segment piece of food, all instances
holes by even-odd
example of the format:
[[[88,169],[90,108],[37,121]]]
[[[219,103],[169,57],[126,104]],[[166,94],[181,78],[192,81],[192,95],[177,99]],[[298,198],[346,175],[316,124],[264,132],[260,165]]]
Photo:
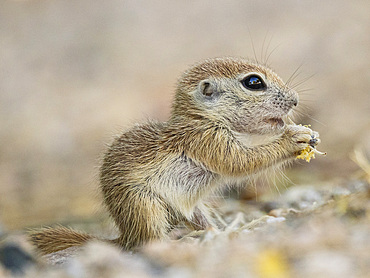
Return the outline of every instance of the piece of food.
[[[315,158],[315,154],[313,150],[313,149],[315,149],[310,146],[307,147],[307,148],[302,151],[301,152],[296,158],[296,159],[300,159],[305,160],[309,163],[312,158]]]
[[[315,157],[316,152],[317,154],[326,155],[326,153],[321,152],[317,150],[316,149],[316,148],[312,146],[308,146],[306,149],[302,150],[300,154],[296,157],[296,159],[300,159],[305,160],[309,163],[312,158],[316,158]]]

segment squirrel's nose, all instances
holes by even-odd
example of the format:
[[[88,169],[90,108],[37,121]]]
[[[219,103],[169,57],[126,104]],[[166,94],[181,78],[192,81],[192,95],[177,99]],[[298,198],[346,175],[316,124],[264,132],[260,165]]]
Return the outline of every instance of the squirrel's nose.
[[[297,106],[298,104],[299,99],[298,94],[294,91],[290,92],[292,93],[291,96],[291,102],[293,106]]]

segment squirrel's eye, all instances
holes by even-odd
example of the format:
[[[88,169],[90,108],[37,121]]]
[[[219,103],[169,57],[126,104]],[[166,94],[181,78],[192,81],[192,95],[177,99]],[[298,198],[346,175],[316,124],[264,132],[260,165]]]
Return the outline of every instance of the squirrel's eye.
[[[255,75],[251,75],[242,80],[243,87],[244,86],[246,88],[250,90],[264,90],[266,87],[265,83],[263,81],[259,76]]]

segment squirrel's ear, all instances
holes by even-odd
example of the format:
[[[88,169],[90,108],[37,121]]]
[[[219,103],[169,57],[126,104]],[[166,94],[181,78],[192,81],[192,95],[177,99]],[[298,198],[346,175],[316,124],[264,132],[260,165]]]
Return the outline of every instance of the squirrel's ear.
[[[208,80],[204,80],[200,82],[199,86],[199,90],[202,94],[203,95],[207,97],[208,97],[212,96],[213,92],[213,89],[210,82]]]

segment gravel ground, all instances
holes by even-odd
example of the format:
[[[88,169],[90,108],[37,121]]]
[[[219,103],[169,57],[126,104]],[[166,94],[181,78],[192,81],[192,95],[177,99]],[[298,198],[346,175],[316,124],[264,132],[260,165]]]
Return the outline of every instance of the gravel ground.
[[[356,179],[327,184],[293,186],[277,197],[263,202],[252,201],[220,200],[219,216],[224,228],[189,233],[184,237],[163,242],[155,242],[144,247],[137,253],[122,252],[115,247],[101,242],[92,242],[81,248],[72,248],[42,257],[27,255],[29,249],[24,242],[24,236],[3,242],[0,253],[3,264],[0,270],[0,277],[11,277],[10,269],[14,271],[23,271],[24,277],[123,277],[198,277],[366,277],[370,269],[370,256],[368,250],[370,243],[370,186],[368,182]],[[5,268],[4,262],[11,252],[4,252],[4,248],[12,246],[18,250],[13,258],[14,268]]]

